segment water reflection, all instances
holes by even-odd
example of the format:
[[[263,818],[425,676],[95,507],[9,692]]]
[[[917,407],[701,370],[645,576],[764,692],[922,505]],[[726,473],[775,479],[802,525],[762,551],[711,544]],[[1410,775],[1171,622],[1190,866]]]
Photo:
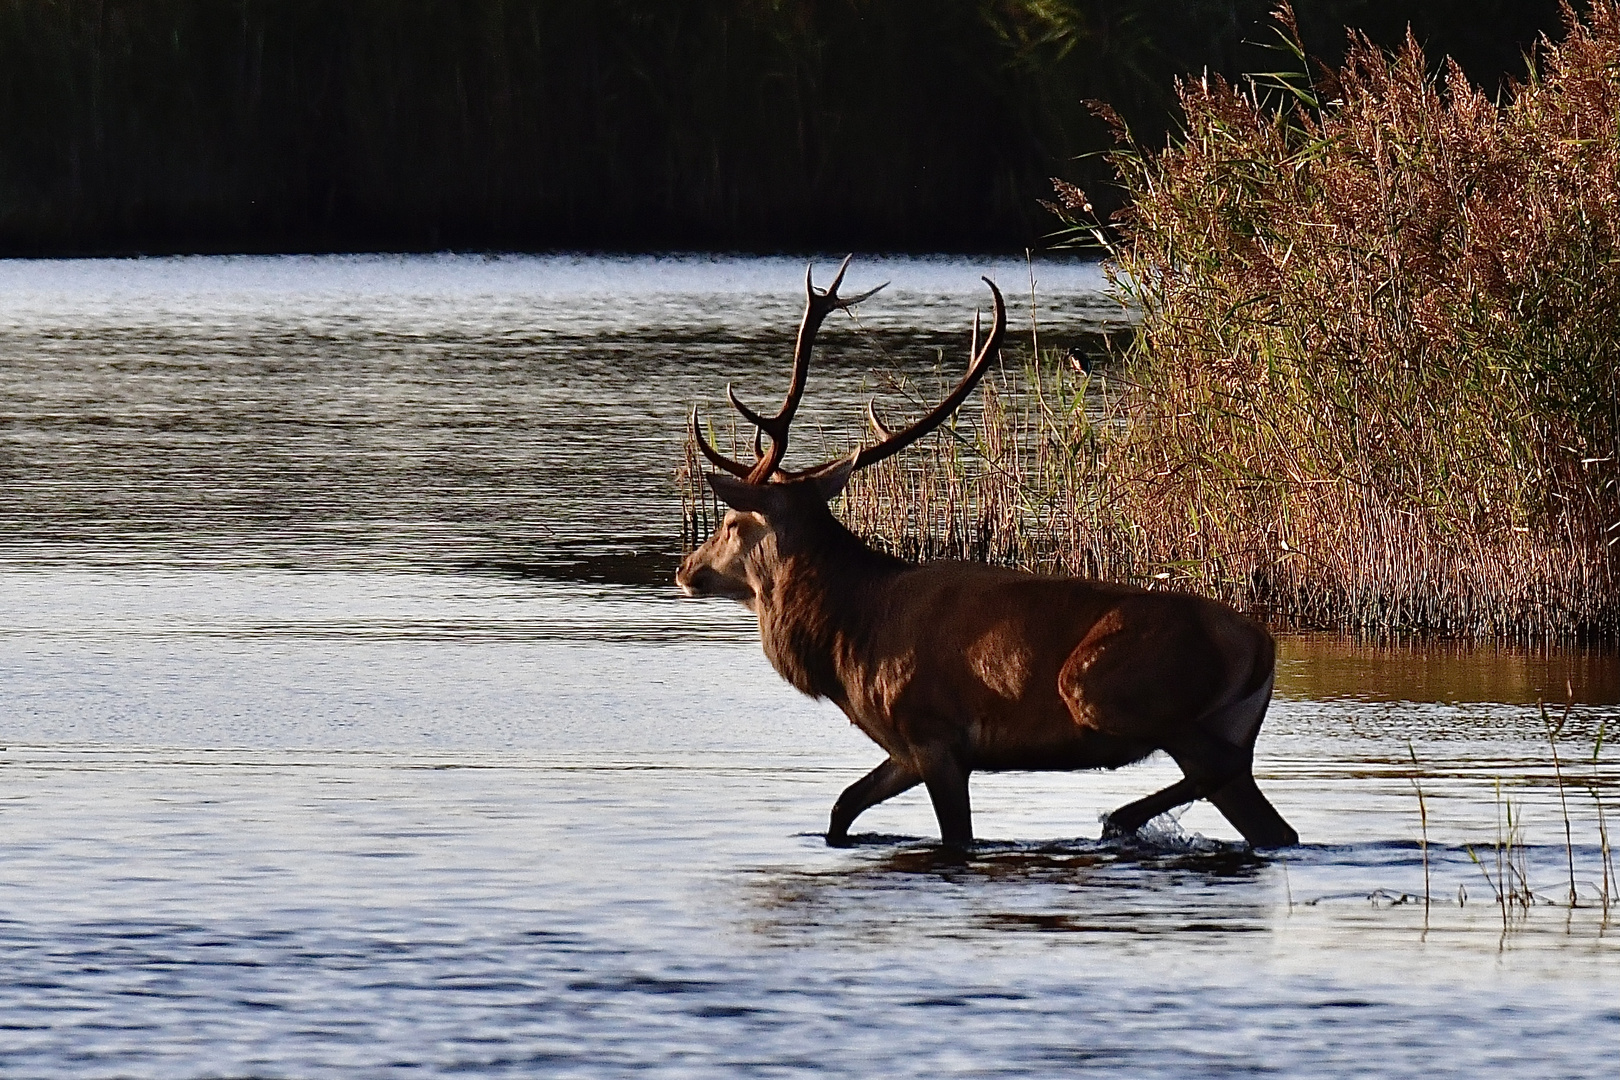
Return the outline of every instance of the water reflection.
[[[757,871],[750,890],[753,902],[769,913],[751,924],[767,938],[792,935],[884,937],[897,925],[918,938],[972,938],[1005,931],[1114,936],[1245,933],[1266,930],[1275,911],[1266,872],[1274,861],[1240,844],[1210,840],[1167,825],[1128,840],[981,841],[965,852],[914,838],[872,833],[853,836],[853,855],[823,870],[788,868]],[[929,913],[924,923],[906,917],[921,903]]]
[[[1556,712],[1562,705],[1612,705],[1620,703],[1620,656],[1613,647],[1557,646],[1535,647],[1438,641],[1368,642],[1332,635],[1290,634],[1280,640],[1277,696],[1316,701],[1349,700],[1371,702],[1546,704]]]

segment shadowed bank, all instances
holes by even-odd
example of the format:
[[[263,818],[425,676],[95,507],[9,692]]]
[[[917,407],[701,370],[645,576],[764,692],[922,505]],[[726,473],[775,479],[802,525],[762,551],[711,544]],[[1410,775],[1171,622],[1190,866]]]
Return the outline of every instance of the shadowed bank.
[[[1061,174],[1100,194],[1109,172],[1101,160],[1072,160],[1111,144],[1086,101],[1106,100],[1152,144],[1176,121],[1174,78],[1189,73],[1270,70],[1268,0],[1197,0],[1170,8],[1150,0],[950,0],[563,3],[558,0],[245,1],[12,0],[0,5],[0,254],[590,249],[1018,251],[1052,228],[1036,201]],[[1410,23],[1435,58],[1451,53],[1488,90],[1522,69],[1521,52],[1561,24],[1556,3],[1337,0],[1299,5],[1307,47],[1332,60],[1342,55],[1346,24],[1394,46]]]

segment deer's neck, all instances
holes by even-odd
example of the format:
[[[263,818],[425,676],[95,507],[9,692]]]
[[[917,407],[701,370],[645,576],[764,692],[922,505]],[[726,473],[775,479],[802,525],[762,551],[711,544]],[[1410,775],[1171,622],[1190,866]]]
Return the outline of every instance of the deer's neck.
[[[755,593],[764,651],[777,672],[804,694],[842,704],[849,700],[845,687],[863,678],[872,636],[882,615],[878,608],[885,581],[911,564],[874,551],[840,526],[808,542],[777,550],[771,572]]]

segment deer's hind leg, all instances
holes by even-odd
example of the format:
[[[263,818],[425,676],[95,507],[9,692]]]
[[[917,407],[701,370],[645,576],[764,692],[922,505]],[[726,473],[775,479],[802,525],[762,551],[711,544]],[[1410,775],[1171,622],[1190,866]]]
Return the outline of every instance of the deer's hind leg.
[[[1255,847],[1295,846],[1299,843],[1298,835],[1259,789],[1252,775],[1253,748],[1270,702],[1274,680],[1274,673],[1245,697],[1216,710],[1198,722],[1197,727],[1218,749],[1204,753],[1230,762],[1236,754],[1241,767],[1227,766],[1209,779],[1204,795],[1239,832]]]
[[[1259,789],[1252,776],[1253,746],[1270,699],[1272,683],[1270,678],[1243,698],[1216,709],[1199,720],[1176,731],[1162,746],[1180,766],[1184,779],[1115,811],[1105,820],[1104,837],[1117,837],[1134,833],[1154,817],[1204,797],[1255,847],[1293,846],[1300,841],[1297,834]]]
[[[826,839],[829,846],[845,846],[849,844],[848,829],[857,817],[870,807],[913,788],[922,781],[922,777],[913,770],[890,758],[848,787],[840,796],[833,807]]]
[[[1078,725],[1169,752],[1181,769],[1185,779],[1116,810],[1105,823],[1105,836],[1133,833],[1153,817],[1199,798],[1207,798],[1253,846],[1288,846],[1298,843],[1297,835],[1259,790],[1252,777],[1253,748],[1270,702],[1274,676],[1271,640],[1255,626],[1246,663],[1242,651],[1211,652],[1204,630],[1190,631],[1158,642],[1156,656],[1184,656],[1185,662],[1144,666],[1142,644],[1115,621],[1102,620],[1068,658],[1059,674],[1058,690]]]
[[[1187,776],[1175,783],[1159,791],[1117,809],[1106,817],[1103,830],[1103,838],[1109,839],[1133,835],[1151,819],[1194,801],[1201,796],[1198,783]]]
[[[1260,790],[1250,773],[1246,772],[1207,796],[1211,802],[1233,826],[1239,830],[1250,844],[1256,847],[1287,847],[1299,844],[1299,835],[1285,820]]]
[[[1207,798],[1253,847],[1284,847],[1298,844],[1299,836],[1259,789],[1252,775],[1252,744],[1240,748],[1198,728],[1178,734],[1174,744],[1166,747],[1200,797]]]
[[[1261,792],[1252,776],[1252,754],[1202,733],[1181,739],[1167,750],[1182,769],[1184,777],[1172,785],[1112,812],[1105,820],[1104,838],[1132,835],[1154,817],[1201,798],[1207,798],[1226,819],[1255,847],[1293,846],[1298,843],[1298,836]]]

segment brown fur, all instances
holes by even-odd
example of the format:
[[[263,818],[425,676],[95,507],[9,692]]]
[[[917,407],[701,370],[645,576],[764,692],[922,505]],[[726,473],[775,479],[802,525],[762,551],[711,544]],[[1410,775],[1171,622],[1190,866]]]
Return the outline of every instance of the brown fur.
[[[967,844],[973,838],[966,780],[974,770],[1066,770],[1119,767],[1162,749],[1174,756],[1188,779],[1111,814],[1110,832],[1132,832],[1152,816],[1198,797],[1209,797],[1253,844],[1273,846],[1297,843],[1296,835],[1253,785],[1249,764],[1273,678],[1274,644],[1266,629],[1214,600],[1065,577],[1046,577],[971,563],[912,564],[872,551],[838,522],[825,505],[849,474],[835,470],[812,477],[762,485],[711,475],[714,491],[732,507],[715,534],[684,561],[676,580],[690,594],[735,598],[757,612],[765,654],[782,677],[805,694],[830,700],[889,754],[889,760],[847,790],[834,808],[828,842],[847,843],[847,828],[862,810],[920,782],[928,786],[946,843]]]

